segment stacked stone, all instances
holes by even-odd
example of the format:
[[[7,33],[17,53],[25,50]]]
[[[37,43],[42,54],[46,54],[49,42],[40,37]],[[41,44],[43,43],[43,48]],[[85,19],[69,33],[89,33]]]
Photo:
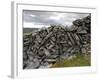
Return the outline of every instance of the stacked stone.
[[[91,17],[90,15],[82,19],[78,19],[74,21],[73,22],[73,28],[69,29],[60,25],[52,25],[49,27],[44,29],[40,29],[39,31],[31,33],[32,34],[24,35],[23,40],[23,68],[26,69],[34,69],[38,68],[51,67],[49,66],[48,65],[56,63],[57,60],[62,59],[68,59],[68,57],[74,55],[72,54],[81,53],[85,53],[90,52],[90,48],[89,46],[91,42],[90,43],[91,35],[91,29],[90,31],[91,25]]]

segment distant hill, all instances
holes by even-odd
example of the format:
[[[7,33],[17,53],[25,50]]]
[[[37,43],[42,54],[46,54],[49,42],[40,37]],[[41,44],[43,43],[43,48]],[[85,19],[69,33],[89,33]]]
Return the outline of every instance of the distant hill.
[[[39,29],[37,28],[23,28],[23,33],[27,33],[31,32],[36,31]]]

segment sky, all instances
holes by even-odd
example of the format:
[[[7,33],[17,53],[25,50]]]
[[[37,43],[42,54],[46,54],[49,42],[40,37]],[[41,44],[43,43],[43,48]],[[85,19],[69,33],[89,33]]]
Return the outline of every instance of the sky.
[[[77,20],[75,19],[80,19],[89,15],[88,13],[77,13],[63,12],[53,12],[41,11],[27,10],[23,10],[23,27],[26,28],[37,28],[48,27],[52,24],[57,25],[59,24],[65,26],[71,26],[72,25],[72,21]]]

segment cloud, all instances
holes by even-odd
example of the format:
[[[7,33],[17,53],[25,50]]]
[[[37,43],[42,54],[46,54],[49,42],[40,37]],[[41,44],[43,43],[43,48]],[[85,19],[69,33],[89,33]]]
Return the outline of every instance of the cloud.
[[[40,28],[45,27],[49,27],[49,25],[40,24],[39,26],[39,24],[35,24],[30,22],[25,22],[24,24],[26,28]]]
[[[23,13],[23,19],[24,27],[32,27],[36,26],[34,27],[39,26],[49,26],[51,24],[57,24],[68,25],[68,26],[72,25],[72,21],[76,20],[77,19],[82,18],[90,14],[86,13],[88,14],[84,13],[68,13],[58,12],[54,12],[40,11],[28,10],[24,10]]]

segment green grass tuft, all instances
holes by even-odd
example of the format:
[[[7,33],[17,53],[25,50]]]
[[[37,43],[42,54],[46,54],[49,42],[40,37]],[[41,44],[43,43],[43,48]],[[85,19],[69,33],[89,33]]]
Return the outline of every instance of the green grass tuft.
[[[90,55],[88,55],[76,54],[76,58],[74,58],[70,60],[67,59],[58,61],[52,66],[52,68],[65,67],[73,67],[86,66],[90,66],[91,64]]]

